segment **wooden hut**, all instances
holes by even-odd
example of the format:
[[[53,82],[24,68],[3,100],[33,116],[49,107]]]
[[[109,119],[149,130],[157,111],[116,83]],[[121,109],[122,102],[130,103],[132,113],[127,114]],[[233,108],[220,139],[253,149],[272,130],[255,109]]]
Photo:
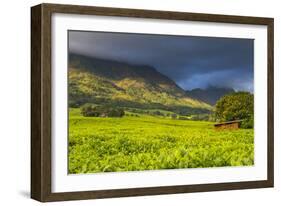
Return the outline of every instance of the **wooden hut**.
[[[241,124],[242,120],[236,120],[232,121],[224,122],[214,124],[215,129],[219,129],[217,130],[224,129],[239,129]]]

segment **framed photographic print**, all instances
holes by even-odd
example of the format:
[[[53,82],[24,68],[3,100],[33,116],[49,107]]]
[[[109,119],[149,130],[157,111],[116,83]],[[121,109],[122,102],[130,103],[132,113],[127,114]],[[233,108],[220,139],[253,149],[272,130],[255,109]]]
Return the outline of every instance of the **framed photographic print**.
[[[68,5],[41,4],[31,8],[31,93],[31,197],[42,202],[53,201],[163,194],[258,188],[273,187],[274,172],[273,157],[274,152],[273,131],[273,19],[269,18],[142,10]]]

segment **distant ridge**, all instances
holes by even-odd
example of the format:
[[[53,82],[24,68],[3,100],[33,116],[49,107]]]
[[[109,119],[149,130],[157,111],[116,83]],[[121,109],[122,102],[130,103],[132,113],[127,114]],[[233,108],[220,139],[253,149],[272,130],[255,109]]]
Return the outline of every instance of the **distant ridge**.
[[[187,113],[205,112],[212,110],[212,106],[207,103],[192,97],[176,84],[173,80],[157,71],[154,67],[146,65],[134,65],[117,61],[92,57],[71,53],[69,56],[69,103],[75,105],[80,105],[84,103],[110,104],[127,107],[140,107],[147,108],[166,109],[178,112]]]
[[[235,90],[231,88],[223,88],[214,86],[210,86],[205,89],[201,89],[199,88],[187,91],[186,90],[187,95],[191,96],[191,97],[205,102],[211,105],[215,105],[217,101],[218,100],[223,96],[235,92]]]

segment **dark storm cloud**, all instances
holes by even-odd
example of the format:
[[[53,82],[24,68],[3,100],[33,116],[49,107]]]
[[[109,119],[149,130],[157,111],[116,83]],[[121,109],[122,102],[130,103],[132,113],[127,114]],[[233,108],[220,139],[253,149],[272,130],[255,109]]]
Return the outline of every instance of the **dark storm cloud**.
[[[188,36],[147,35],[139,34],[113,33],[69,31],[69,51],[77,53],[107,59],[111,59],[136,64],[149,65],[153,66],[160,72],[168,76],[185,89],[204,88],[210,85],[222,87],[230,87],[239,90],[253,91],[253,40],[245,39],[223,38],[194,37]]]

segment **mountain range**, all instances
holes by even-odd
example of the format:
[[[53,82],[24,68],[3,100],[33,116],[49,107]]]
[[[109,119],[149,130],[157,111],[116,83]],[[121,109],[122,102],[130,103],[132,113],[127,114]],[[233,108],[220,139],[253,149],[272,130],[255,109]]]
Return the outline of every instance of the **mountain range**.
[[[217,98],[224,93],[223,90],[216,90],[219,92],[214,92],[215,88],[212,88],[212,92],[200,90],[196,90],[186,91],[177,85],[173,80],[157,71],[154,67],[146,65],[134,65],[118,61],[86,56],[78,54],[70,53],[68,59],[68,66],[69,72],[68,76],[69,106],[79,106],[86,103],[105,104],[116,106],[150,109],[163,109],[183,114],[210,112],[213,108],[212,106]],[[227,89],[225,92],[229,92]],[[211,97],[206,96],[211,95]]]
[[[218,100],[223,96],[232,93],[233,93],[236,91],[232,88],[223,88],[214,86],[210,86],[205,89],[198,88],[191,90],[187,90],[186,93],[191,97],[202,101],[207,103],[211,105],[215,105],[217,101]]]

